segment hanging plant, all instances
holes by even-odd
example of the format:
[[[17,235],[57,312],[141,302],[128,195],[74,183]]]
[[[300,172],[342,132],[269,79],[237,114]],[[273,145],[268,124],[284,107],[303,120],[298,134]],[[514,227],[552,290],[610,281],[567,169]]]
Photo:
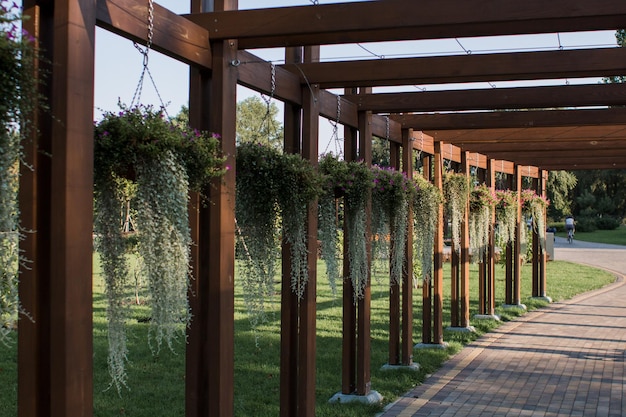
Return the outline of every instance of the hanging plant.
[[[21,258],[19,252],[19,241],[23,238],[19,223],[18,189],[19,181],[19,163],[22,151],[21,141],[29,137],[32,131],[30,114],[40,103],[37,91],[38,81],[35,75],[35,60],[38,55],[34,42],[28,33],[22,31],[20,25],[20,12],[15,3],[11,6],[3,2],[0,6],[0,66],[0,147],[0,343],[8,343],[7,335],[17,324],[18,313],[20,309],[18,297],[18,271]]]
[[[473,262],[480,262],[483,258],[489,245],[489,234],[491,229],[493,213],[497,201],[495,194],[492,189],[483,184],[474,187],[470,194],[470,209],[469,222],[470,248]]]
[[[446,210],[450,220],[451,226],[451,238],[456,250],[460,250],[461,230],[461,224],[464,217],[469,197],[469,185],[468,180],[464,175],[451,172],[446,172],[443,178],[443,193],[446,204]]]
[[[373,173],[363,162],[349,162],[341,161],[331,154],[327,154],[320,159],[320,171],[325,177],[325,187],[324,192],[320,198],[320,225],[322,244],[322,257],[327,263],[327,270],[338,272],[337,255],[338,242],[332,238],[337,236],[334,219],[331,224],[329,213],[332,199],[343,198],[344,208],[345,230],[348,247],[347,255],[349,263],[349,278],[352,283],[354,291],[353,297],[355,304],[363,297],[364,291],[368,283],[369,271],[367,255],[366,216],[366,204],[373,185]],[[324,242],[323,238],[330,237],[329,242]],[[329,279],[333,285],[331,276],[329,273]],[[331,227],[335,227],[335,232],[332,232]]]
[[[246,273],[243,280],[244,296],[253,327],[264,319],[264,301],[274,293],[274,277],[278,255],[281,226],[284,241],[290,247],[291,275],[291,289],[299,298],[303,296],[308,278],[306,221],[308,204],[320,194],[320,177],[308,160],[302,159],[299,155],[283,154],[271,147],[254,143],[246,143],[239,146],[237,152],[237,191],[236,214],[238,224],[247,253],[245,263]]]
[[[374,258],[379,260],[390,259],[390,283],[395,284],[401,283],[404,263],[404,258],[407,233],[408,202],[413,198],[414,190],[414,185],[402,172],[389,168],[374,166],[372,169],[374,185],[372,191],[372,234],[374,238],[374,247],[378,246],[378,251],[372,250]]]
[[[107,112],[95,127],[94,164],[95,217],[96,247],[100,254],[105,280],[105,291],[108,301],[107,314],[108,322],[109,354],[108,363],[113,385],[119,390],[126,385],[125,363],[127,351],[125,325],[128,313],[126,300],[128,271],[127,252],[129,248],[122,230],[125,219],[125,207],[130,197],[137,213],[137,252],[141,259],[150,297],[151,310],[149,340],[153,352],[158,352],[164,342],[172,350],[172,342],[179,334],[183,336],[190,317],[187,294],[190,273],[189,264],[190,236],[187,207],[189,189],[202,192],[212,178],[222,175],[224,158],[219,154],[219,141],[216,135],[174,125],[164,117],[163,110],[156,110],[150,106],[139,106],[128,108],[120,104],[120,112]]]
[[[443,196],[440,190],[421,176],[422,175],[415,176],[415,192],[413,200],[414,224],[414,239],[415,253],[418,257],[421,268],[422,279],[426,281],[430,280],[432,273],[435,234],[438,220],[439,207],[443,202]]]
[[[546,210],[549,205],[549,200],[536,194],[533,190],[526,189],[521,192],[521,196],[522,212],[526,218],[532,221],[533,228],[538,234],[540,246],[542,253],[545,249],[545,235],[546,231],[545,220],[545,214]]]
[[[505,247],[509,244],[515,242],[515,232],[517,221],[517,193],[510,190],[496,190],[496,196],[497,202],[496,207],[497,237],[498,243],[501,247]]]

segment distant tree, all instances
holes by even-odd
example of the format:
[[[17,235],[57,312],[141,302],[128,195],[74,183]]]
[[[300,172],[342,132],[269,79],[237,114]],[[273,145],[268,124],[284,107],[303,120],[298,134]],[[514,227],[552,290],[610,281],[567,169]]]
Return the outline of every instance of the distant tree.
[[[278,149],[283,149],[283,133],[284,129],[280,121],[276,120],[279,110],[275,103],[271,102],[269,106],[257,96],[252,96],[237,103],[237,144],[244,143],[255,142],[269,145]]]
[[[549,174],[548,180],[546,188],[548,197],[551,203],[548,209],[548,216],[555,220],[559,220],[572,213],[572,205],[573,201],[570,193],[573,190],[577,183],[577,178],[573,173],[565,171],[551,171]]]
[[[578,182],[573,193],[576,202],[574,210],[574,214],[580,214],[600,216],[606,215],[616,217],[620,219],[626,217],[626,170],[592,170],[588,171],[577,171]]]
[[[626,29],[621,29],[616,32],[615,36],[618,46],[625,47],[626,45]],[[617,76],[613,76],[604,78],[603,81],[606,83],[622,83],[626,82],[626,75],[619,75]]]
[[[390,151],[389,142],[384,139],[376,137],[372,137],[372,163],[379,166],[386,167],[390,166]]]

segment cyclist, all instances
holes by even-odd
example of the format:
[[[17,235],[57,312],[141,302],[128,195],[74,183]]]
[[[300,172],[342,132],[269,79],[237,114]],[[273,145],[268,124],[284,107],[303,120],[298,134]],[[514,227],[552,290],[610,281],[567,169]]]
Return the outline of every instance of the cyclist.
[[[565,226],[568,236],[568,240],[570,240],[570,243],[574,235],[575,231],[575,223],[574,219],[572,215],[568,215],[565,220]]]

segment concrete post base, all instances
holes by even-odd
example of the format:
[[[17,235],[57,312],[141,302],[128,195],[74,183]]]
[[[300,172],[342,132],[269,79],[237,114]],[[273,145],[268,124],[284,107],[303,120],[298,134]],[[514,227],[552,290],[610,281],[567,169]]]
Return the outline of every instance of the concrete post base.
[[[383,399],[382,395],[375,390],[371,390],[367,395],[348,394],[344,394],[340,392],[335,394],[329,401],[329,403],[342,403],[359,402],[367,404],[374,404],[381,403]]]

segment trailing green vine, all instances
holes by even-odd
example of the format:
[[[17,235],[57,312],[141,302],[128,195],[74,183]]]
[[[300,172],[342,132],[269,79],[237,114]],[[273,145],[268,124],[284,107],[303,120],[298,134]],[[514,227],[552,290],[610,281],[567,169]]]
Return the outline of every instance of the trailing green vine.
[[[149,292],[151,310],[149,340],[154,351],[158,352],[164,342],[171,350],[173,339],[184,334],[191,317],[187,297],[190,272],[189,260],[191,243],[187,207],[189,190],[203,192],[211,179],[222,175],[224,158],[220,155],[217,135],[175,125],[164,117],[164,112],[150,106],[124,107],[121,103],[119,113],[107,112],[95,127],[94,158],[94,174],[96,247],[100,254],[105,280],[105,290],[108,300],[107,314],[108,322],[109,356],[108,361],[112,384],[119,392],[126,383],[125,363],[128,350],[126,342],[127,301],[129,268],[126,255],[131,248],[123,231],[129,199],[136,212],[137,251],[141,258]]]
[[[21,143],[31,135],[33,128],[31,114],[38,106],[42,107],[37,90],[40,81],[35,71],[35,60],[39,55],[32,38],[20,25],[21,13],[17,5],[8,6],[8,2],[0,2],[0,159],[0,343],[7,343],[7,335],[17,324],[18,314],[21,310],[18,297],[19,265],[21,258],[19,250],[19,242],[23,237],[19,221],[18,193],[20,160],[22,153]]]
[[[533,228],[537,233],[541,250],[545,251],[545,240],[546,234],[545,216],[546,210],[549,204],[549,200],[536,194],[533,190],[527,189],[521,191],[521,196],[522,212],[527,219],[531,219],[532,221]]]
[[[265,300],[274,294],[274,281],[281,229],[284,241],[290,249],[291,277],[291,289],[299,298],[303,296],[308,278],[306,219],[308,214],[308,206],[319,195],[321,188],[320,177],[309,161],[303,159],[298,155],[284,154],[271,147],[256,143],[243,143],[237,149],[237,192],[236,215],[239,229],[247,251],[244,263],[246,270],[243,281],[244,296],[253,327],[264,319]]]
[[[320,238],[328,236],[331,238],[327,243],[322,240],[322,256],[331,271],[338,271],[337,258],[337,241],[332,238],[338,236],[332,229],[329,211],[332,204],[329,200],[337,198],[343,198],[344,209],[345,235],[347,242],[347,253],[349,268],[348,277],[352,283],[354,292],[353,297],[355,303],[362,298],[369,279],[369,268],[367,254],[367,247],[366,206],[373,184],[373,173],[363,162],[345,162],[328,153],[321,158],[319,166],[320,171],[326,178],[324,192],[320,198],[320,209],[323,213],[320,217]],[[332,278],[328,275],[332,285]]]
[[[449,217],[451,225],[451,238],[456,250],[460,250],[461,230],[461,224],[467,207],[469,196],[469,184],[468,180],[464,175],[451,172],[446,172],[443,178],[443,194],[446,204],[446,211]]]
[[[415,189],[413,184],[402,172],[389,168],[374,166],[372,169],[374,185],[372,191],[372,224],[371,231],[374,238],[374,247],[378,246],[377,250],[372,249],[374,259],[382,260],[390,259],[390,281],[394,284],[401,283],[403,270],[407,231],[408,205],[413,196]],[[385,238],[389,234],[389,239]]]
[[[417,255],[421,268],[422,279],[427,281],[431,279],[434,253],[434,239],[437,226],[439,207],[443,202],[443,196],[440,190],[421,176],[419,175],[415,177],[416,190],[413,200],[414,230],[414,240],[415,254]]]
[[[480,262],[483,258],[489,245],[489,238],[492,225],[492,220],[496,202],[496,198],[492,189],[483,184],[474,187],[470,194],[470,208],[469,223],[470,249],[471,257],[473,262]]]
[[[517,224],[517,214],[518,210],[517,201],[517,192],[509,190],[496,190],[496,197],[497,201],[496,208],[497,235],[498,246],[505,247],[515,241],[515,232]]]

